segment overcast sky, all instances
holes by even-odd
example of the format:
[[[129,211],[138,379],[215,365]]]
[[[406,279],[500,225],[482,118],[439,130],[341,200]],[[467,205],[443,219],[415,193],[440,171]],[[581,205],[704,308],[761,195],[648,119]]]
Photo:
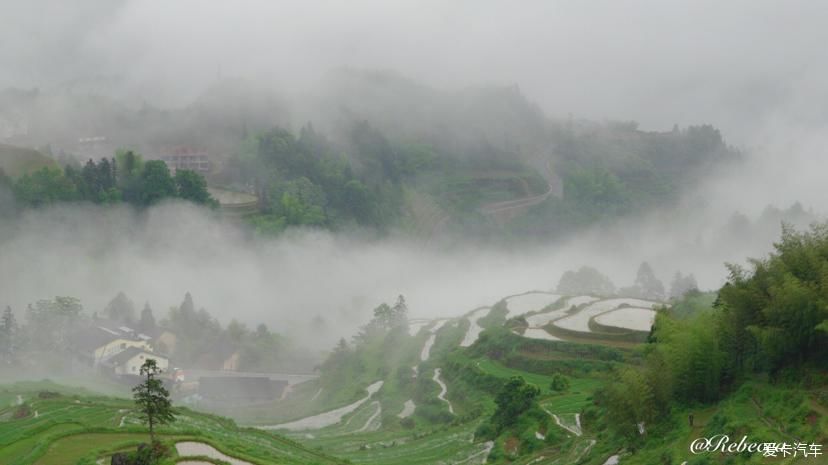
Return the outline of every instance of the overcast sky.
[[[391,69],[443,88],[483,84],[516,84],[550,114],[636,120],[652,130],[707,121],[723,128],[734,143],[753,145],[756,132],[771,124],[822,125],[826,119],[825,88],[827,63],[823,49],[828,40],[828,1],[579,1],[405,0],[292,1],[252,0],[217,2],[198,0],[95,0],[76,2],[61,0],[0,0],[0,84],[45,87],[71,79],[96,76],[126,78],[131,91],[163,96],[169,102],[186,100],[221,75],[261,79],[287,90],[316,81],[327,70],[341,66]]]

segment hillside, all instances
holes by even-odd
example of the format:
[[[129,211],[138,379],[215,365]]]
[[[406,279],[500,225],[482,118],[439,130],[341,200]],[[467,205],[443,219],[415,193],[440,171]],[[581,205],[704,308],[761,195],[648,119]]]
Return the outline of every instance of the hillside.
[[[8,145],[0,143],[0,169],[11,177],[18,177],[24,174],[33,172],[43,167],[57,167],[56,162],[50,158],[35,150]]]
[[[511,296],[459,316],[436,320],[405,320],[405,301],[376,307],[375,316],[349,344],[343,339],[321,368],[321,377],[297,387],[285,401],[225,412],[243,423],[281,432],[296,440],[357,463],[400,464],[422,463],[627,464],[766,463],[764,453],[691,453],[693,441],[720,435],[757,443],[775,443],[817,451],[828,441],[828,376],[824,364],[824,307],[807,309],[807,303],[820,300],[816,296],[797,305],[773,305],[776,299],[798,298],[796,286],[773,290],[765,308],[745,292],[789,266],[802,279],[816,279],[807,269],[824,262],[825,231],[818,228],[809,233],[786,232],[774,256],[757,264],[756,276],[737,270],[718,296],[690,291],[683,297],[666,302],[634,296],[562,295],[546,290]],[[746,340],[775,323],[769,337],[757,339],[749,355],[777,366],[753,362],[738,368],[734,363],[744,363],[746,351],[730,352],[729,345]],[[748,310],[771,312],[735,339],[731,312]],[[799,451],[773,463],[823,463]],[[811,338],[788,338],[789,345],[773,339],[779,331],[813,332]],[[778,312],[803,313],[811,324],[781,317]],[[773,354],[781,351],[790,355],[807,346],[809,350],[786,361]]]
[[[197,147],[208,154],[210,170],[202,173],[211,188],[254,194],[257,202],[225,207],[229,217],[242,219],[261,234],[277,235],[291,228],[316,228],[337,231],[361,230],[376,233],[400,232],[425,240],[447,235],[501,241],[562,239],[589,227],[675,205],[680,196],[726,164],[739,162],[739,154],[715,127],[703,124],[659,132],[641,131],[635,122],[598,122],[548,116],[516,86],[491,86],[440,90],[389,72],[348,69],[330,73],[314,97],[292,101],[242,80],[221,80],[187,105],[176,108],[156,108],[145,103],[139,110],[111,97],[80,93],[12,91],[9,103],[18,113],[30,115],[32,131],[23,139],[27,145],[59,147],[78,163],[112,156],[116,150],[130,147],[149,161],[171,146]],[[15,176],[44,164],[30,156],[26,163],[15,162],[6,171]],[[102,138],[100,146],[69,143],[91,135]]]
[[[356,350],[358,360],[341,351],[334,373],[324,368],[322,379],[302,384],[282,402],[228,410],[244,428],[218,417],[183,408],[177,422],[160,430],[166,443],[198,442],[208,444],[224,454],[255,464],[284,463],[338,463],[343,458],[359,464],[511,463],[524,464],[551,464],[574,463],[600,465],[617,455],[623,464],[679,463],[692,458],[686,450],[695,438],[730,431],[769,441],[824,441],[828,434],[827,382],[804,389],[756,378],[715,404],[675,408],[664,422],[646,433],[652,438],[630,449],[631,442],[606,427],[603,409],[595,406],[595,394],[612,381],[614,369],[640,364],[640,345],[625,337],[592,330],[588,325],[622,305],[639,302],[583,296],[567,297],[551,293],[530,292],[450,320],[413,320],[407,333],[394,335],[395,348],[380,340]],[[146,439],[129,400],[99,396],[83,390],[40,382],[0,386],[0,429],[0,463],[12,465],[91,463],[98,457],[129,448]],[[543,416],[529,416],[492,440],[482,440],[483,426],[496,409],[494,399],[500,386],[516,375],[541,389],[537,403]],[[577,327],[586,321],[587,327],[556,338],[554,328]],[[569,382],[560,393],[550,387],[561,373]],[[507,317],[515,317],[526,322],[510,330],[503,326]],[[791,460],[778,463],[819,463],[813,461]],[[739,463],[765,463],[759,457]],[[696,418],[691,428],[686,422],[690,413]],[[17,418],[22,405],[26,407],[24,417]],[[273,435],[270,431],[282,433],[291,439]],[[589,344],[571,341],[589,338]]]
[[[123,398],[103,397],[82,389],[70,388],[45,381],[0,385],[0,453],[0,463],[7,465],[61,465],[92,464],[101,459],[108,463],[108,456],[115,452],[134,449],[137,444],[148,441],[146,431],[137,418],[132,400]],[[219,457],[213,450],[237,459],[236,465],[259,464],[335,464],[343,462],[289,440],[263,431],[237,427],[232,421],[180,408],[177,421],[160,429],[161,440],[172,447],[176,444],[197,449],[189,454],[185,448],[178,453],[178,457],[214,454]],[[209,463],[199,458],[196,463]]]

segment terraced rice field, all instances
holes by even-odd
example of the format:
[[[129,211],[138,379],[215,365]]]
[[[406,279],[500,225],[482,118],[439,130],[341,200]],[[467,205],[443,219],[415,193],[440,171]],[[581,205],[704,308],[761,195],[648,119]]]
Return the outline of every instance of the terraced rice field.
[[[378,430],[382,425],[381,419],[382,409],[381,404],[377,401],[371,401],[370,407],[374,409],[374,411],[371,415],[362,426],[356,432],[374,431]]]
[[[431,320],[424,319],[422,320],[409,320],[408,325],[408,331],[410,336],[416,336],[421,329],[431,323]]]
[[[486,308],[477,309],[469,314],[468,318],[470,325],[460,345],[462,347],[469,347],[476,341],[483,329],[478,323],[479,319],[487,315],[491,308],[486,307]]]
[[[351,460],[354,464],[375,465],[438,465],[461,464],[469,465],[482,464],[488,454],[488,443],[475,443],[473,438],[478,422],[469,422],[464,424],[442,428],[436,428],[415,434],[410,431],[402,430],[367,433],[359,433],[337,436],[318,435],[317,437],[304,439],[303,443],[327,453]]]
[[[282,429],[292,431],[312,430],[324,428],[338,423],[347,415],[353,412],[362,405],[367,402],[376,392],[380,390],[384,382],[380,380],[368,386],[366,390],[368,394],[363,398],[351,404],[330,411],[282,424],[262,426],[258,426],[258,428],[270,430],[275,430]]]
[[[531,315],[524,317],[530,327],[535,327],[539,328],[545,326],[553,321],[567,316],[572,308],[576,308],[593,302],[600,299],[599,298],[590,296],[578,296],[574,297],[568,298],[563,301],[560,309]]]
[[[640,299],[630,298],[613,298],[592,303],[576,313],[570,316],[554,321],[553,325],[567,330],[590,333],[589,323],[590,319],[600,314],[617,308],[622,305],[626,305],[641,308],[653,308],[659,305],[659,303]]]
[[[201,442],[189,441],[183,441],[175,444],[176,450],[179,456],[183,457],[198,456],[203,456],[224,461],[231,465],[254,465],[250,462],[235,458],[222,453],[210,445]],[[188,461],[178,463],[207,463],[209,462]]]
[[[602,300],[598,297],[590,296],[583,295],[585,296],[577,296],[566,299],[563,306],[564,308],[569,309],[573,307],[579,307],[583,305],[590,304],[599,300]]]
[[[544,326],[548,324],[552,321],[562,318],[568,315],[568,311],[564,309],[557,310],[526,316],[525,319],[530,328],[538,328]]]
[[[602,325],[639,331],[649,331],[654,321],[656,314],[654,310],[647,308],[626,307],[595,316],[594,321]]]
[[[527,328],[522,335],[522,336],[527,338],[544,340],[557,341],[561,339],[552,335],[545,330],[541,328]]]
[[[38,415],[17,419],[5,415],[13,406],[0,408],[0,465],[72,465],[83,459],[105,459],[114,451],[134,448],[138,444],[149,440],[145,427],[138,422],[131,400],[86,395],[76,398],[66,395],[53,398],[39,398],[38,391],[14,391],[19,385],[9,385],[3,388],[6,394],[12,391],[15,404],[17,394]],[[221,446],[222,453],[242,459],[249,457],[251,462],[273,461],[286,464],[335,463],[339,461],[266,432],[240,429],[223,419],[182,409],[177,416],[177,422],[157,429],[163,440],[197,440],[196,437]],[[43,383],[41,389],[58,390],[54,384]],[[68,388],[67,393],[78,392]]]
[[[562,295],[547,293],[535,292],[507,298],[507,304],[508,312],[507,317],[541,310],[550,305],[558,301]]]

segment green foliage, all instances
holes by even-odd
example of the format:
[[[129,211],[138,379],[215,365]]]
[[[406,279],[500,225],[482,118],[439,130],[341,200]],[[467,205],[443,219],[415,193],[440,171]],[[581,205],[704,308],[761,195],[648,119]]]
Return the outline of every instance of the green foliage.
[[[31,415],[16,421],[0,421],[0,463],[7,465],[43,464],[48,465],[84,463],[93,463],[116,452],[133,451],[146,441],[146,428],[135,423],[135,405],[130,399],[99,396],[85,390],[56,384],[46,381],[0,385],[0,397],[4,406],[8,405],[6,396],[21,393],[32,411],[40,412],[38,416]],[[156,430],[156,447],[166,448],[179,441],[195,441],[209,444],[225,454],[258,465],[274,463],[298,465],[321,464],[345,464],[343,460],[333,458],[289,439],[259,429],[238,427],[232,420],[197,412],[180,407],[175,413],[179,421],[161,426]],[[40,398],[37,394],[43,388],[60,392],[60,397]],[[176,460],[166,457],[160,463],[170,465]],[[3,406],[0,413],[5,414],[11,410]],[[120,418],[126,418],[124,425],[120,426]],[[97,383],[103,378],[93,378]]]
[[[569,379],[563,375],[559,373],[555,373],[552,378],[552,382],[550,384],[550,389],[554,392],[563,392],[568,390],[570,385]]]
[[[284,359],[291,356],[286,342],[282,336],[269,330],[266,325],[260,323],[254,331],[248,331],[241,327],[237,335],[233,335],[233,327],[229,325],[226,331],[229,337],[240,349],[240,358],[239,363],[240,369],[247,371],[272,372],[283,368]]]
[[[828,225],[814,225],[810,231],[799,233],[786,226],[780,242],[774,245],[776,250],[767,260],[753,262],[753,272],[749,274],[736,267],[731,267],[730,281],[720,290],[718,302],[721,313],[719,321],[720,343],[729,356],[725,372],[729,380],[748,372],[767,370],[774,372],[786,366],[798,366],[812,360],[824,368],[828,355],[828,337],[819,329],[828,316]]]
[[[176,357],[181,363],[192,364],[203,354],[210,353],[215,346],[223,341],[220,324],[204,309],[196,310],[192,295],[188,292],[180,306],[169,309],[168,317],[162,324],[176,334]]]
[[[642,367],[622,369],[599,397],[609,416],[624,435],[635,436],[630,420],[650,422],[667,413],[672,405],[691,405],[716,401],[729,389],[736,388],[745,379],[758,373],[768,373],[778,379],[802,380],[800,374],[815,369],[824,371],[828,357],[828,336],[821,330],[828,315],[828,225],[815,225],[809,232],[796,232],[786,226],[774,253],[764,260],[754,260],[752,274],[732,265],[730,277],[710,309],[712,296],[687,291],[671,312],[659,312],[645,352],[645,362]]]
[[[142,205],[149,206],[157,203],[161,200],[167,198],[176,196],[176,186],[174,181],[165,162],[158,160],[146,161],[141,176],[141,180],[140,201]]]
[[[176,185],[178,197],[192,202],[198,204],[215,204],[216,202],[211,197],[207,190],[207,185],[204,177],[193,171],[187,170],[177,170],[174,179]]]
[[[605,389],[598,394],[596,401],[606,408],[609,421],[617,430],[629,438],[633,438],[639,435],[638,427],[639,423],[649,424],[658,419],[660,414],[663,414],[667,405],[660,403],[647,372],[636,368],[624,368],[618,371],[617,379],[613,382],[608,384]]]
[[[679,299],[689,292],[694,292],[698,293],[698,285],[693,274],[691,274],[684,276],[681,272],[677,272],[674,277],[670,287],[669,297],[675,299]]]
[[[635,125],[608,123],[575,128],[570,124],[558,129],[556,148],[559,158],[555,163],[556,173],[563,187],[561,196],[551,196],[512,224],[511,231],[519,235],[561,235],[570,234],[579,228],[621,216],[643,212],[655,206],[673,203],[683,188],[701,179],[715,163],[736,158],[740,154],[727,146],[718,130],[708,125],[693,127],[668,133],[649,133],[638,130]]]
[[[182,170],[176,174],[175,178],[171,177],[167,166],[163,161],[155,160],[144,162],[140,156],[131,151],[121,151],[112,159],[103,158],[96,163],[90,159],[80,170],[68,164],[63,170],[45,167],[31,173],[25,174],[12,183],[11,188],[17,203],[24,207],[39,207],[60,202],[85,201],[101,204],[112,204],[124,201],[133,205],[143,207],[153,205],[164,199],[177,197],[199,204],[216,205],[215,200],[211,198],[206,189],[206,182],[203,177],[194,172]]]
[[[15,182],[13,189],[17,201],[24,205],[37,207],[58,202],[71,201],[78,199],[77,186],[58,169],[45,167],[33,173],[24,175]]]
[[[175,421],[175,412],[172,407],[169,393],[164,386],[162,381],[157,378],[160,370],[155,359],[147,358],[140,369],[140,376],[146,377],[144,381],[132,389],[135,403],[141,418],[148,426],[152,443],[155,443],[155,429],[156,425],[168,424]]]
[[[396,219],[401,208],[401,191],[399,183],[403,174],[422,165],[425,157],[421,150],[413,150],[410,163],[398,167],[397,156],[387,141],[369,128],[361,127],[353,132],[354,143],[350,148],[356,152],[354,158],[363,163],[362,175],[358,177],[345,157],[334,155],[335,149],[326,138],[308,125],[302,128],[298,139],[288,131],[277,127],[246,142],[243,156],[230,161],[223,176],[233,183],[258,185],[260,212],[250,219],[257,231],[267,234],[276,234],[291,226],[309,226],[335,229],[355,225],[382,229]]]
[[[384,338],[391,332],[400,332],[407,331],[408,324],[407,311],[408,311],[404,296],[400,295],[393,306],[383,303],[376,307],[373,311],[373,317],[369,323],[362,327],[360,332],[354,339],[359,343],[363,343],[373,341],[377,341]]]
[[[374,316],[373,323],[382,328],[389,330],[403,326],[407,326],[407,306],[404,297],[400,295],[392,308],[385,303],[374,309]]]
[[[576,271],[566,271],[562,276],[557,286],[557,292],[566,295],[593,295],[606,296],[614,294],[615,287],[609,278],[593,267],[584,266]]]
[[[595,344],[583,344],[564,341],[550,341],[525,338],[515,334],[503,327],[487,329],[479,336],[478,340],[471,349],[471,354],[475,356],[484,356],[505,362],[509,366],[528,371],[552,374],[558,371],[563,371],[571,374],[572,371],[606,370],[615,362],[622,361],[625,357],[619,350],[612,347]],[[545,360],[541,357],[546,355],[553,356],[551,360]],[[536,357],[524,357],[524,353],[532,354]]]
[[[708,310],[712,308],[717,296],[717,292],[703,292],[691,290],[686,292],[667,309],[667,313],[673,317],[679,319],[686,319]]]
[[[630,208],[630,201],[618,177],[604,168],[587,168],[577,167],[564,180],[564,196],[580,209],[590,215],[607,215],[616,216],[627,212]]]
[[[704,402],[716,400],[719,396],[722,372],[725,355],[720,348],[715,332],[710,329],[715,327],[715,317],[709,313],[703,313],[685,323],[672,322],[668,317],[659,315],[656,333],[658,343],[656,348],[664,358],[666,369],[662,375],[671,377],[673,396],[683,402],[699,401]]]
[[[498,433],[515,423],[521,415],[535,405],[540,394],[540,389],[536,386],[529,384],[521,377],[511,377],[503,386],[500,391],[495,397],[496,409],[490,420]]]

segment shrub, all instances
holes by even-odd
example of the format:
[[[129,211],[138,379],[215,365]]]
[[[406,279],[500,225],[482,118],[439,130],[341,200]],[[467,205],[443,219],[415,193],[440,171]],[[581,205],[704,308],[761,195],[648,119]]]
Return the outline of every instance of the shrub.
[[[555,392],[562,392],[568,390],[570,386],[570,382],[566,377],[559,373],[555,373],[552,378],[552,381],[550,385],[550,389]]]
[[[28,405],[24,403],[17,407],[12,415],[12,419],[20,419],[25,418],[31,415],[31,409]]]

